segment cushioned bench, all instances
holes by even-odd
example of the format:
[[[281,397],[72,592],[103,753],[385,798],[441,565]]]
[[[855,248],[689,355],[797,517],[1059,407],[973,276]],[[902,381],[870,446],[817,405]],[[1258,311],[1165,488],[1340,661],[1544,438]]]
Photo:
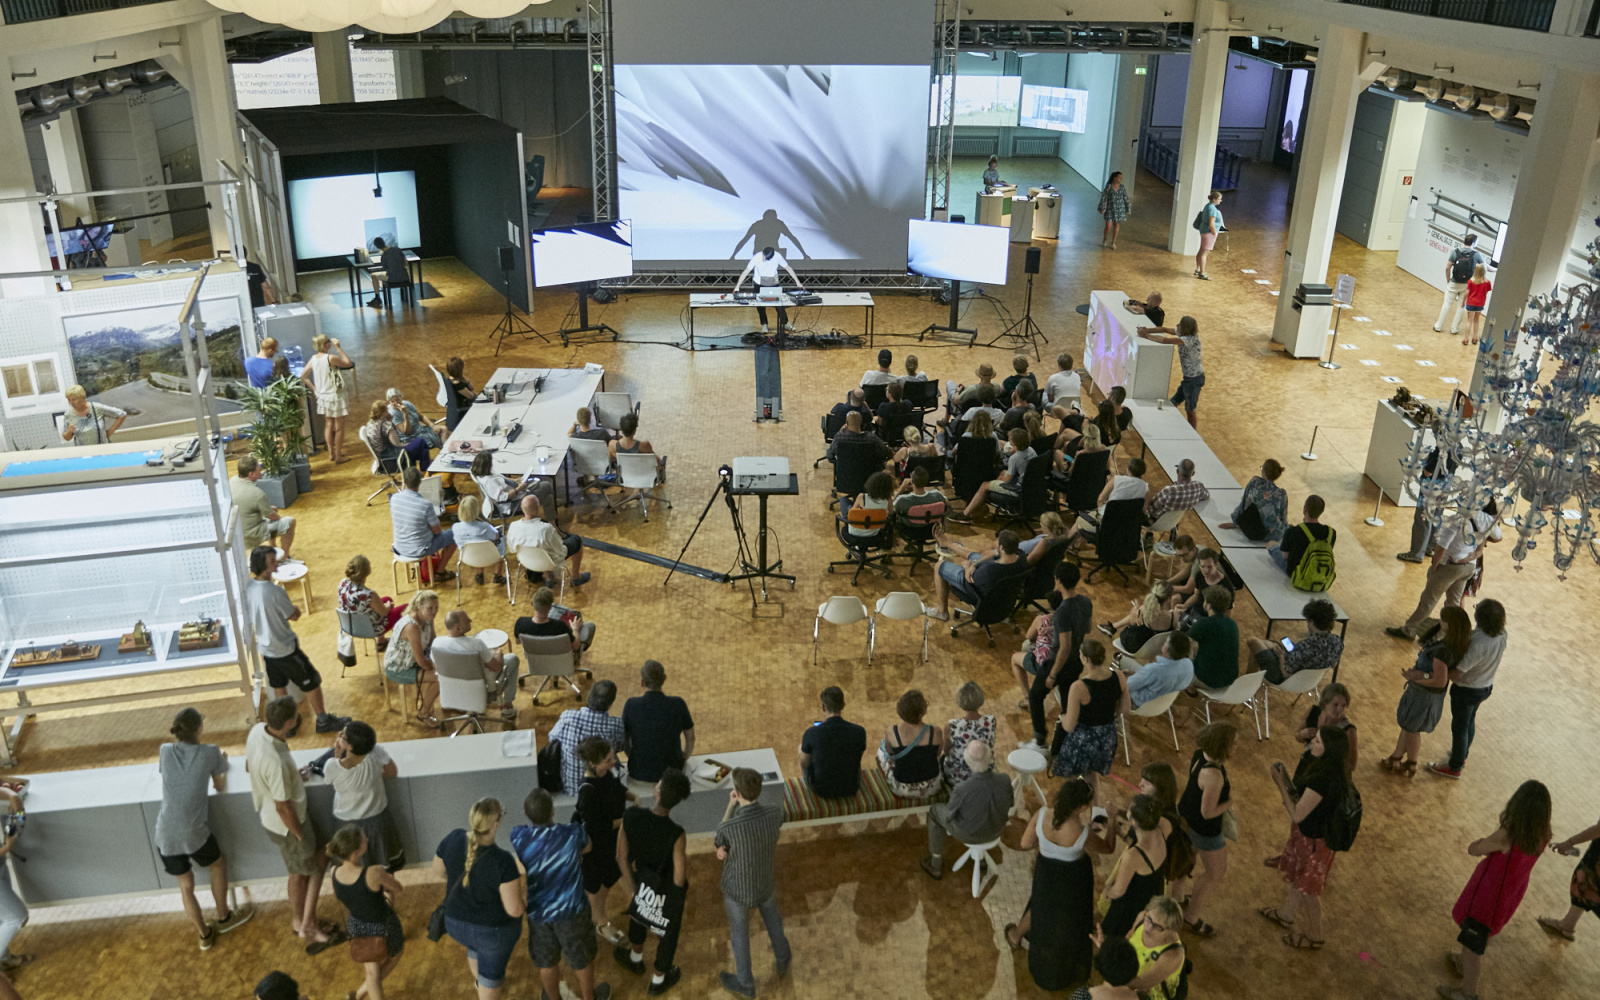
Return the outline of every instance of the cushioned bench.
[[[798,777],[786,778],[784,793],[784,823],[793,826],[817,825],[855,820],[864,820],[904,815],[925,810],[930,804],[948,800],[948,789],[941,787],[937,793],[924,799],[913,799],[894,795],[884,774],[876,766],[860,771],[860,789],[852,798],[834,799],[820,798]]]

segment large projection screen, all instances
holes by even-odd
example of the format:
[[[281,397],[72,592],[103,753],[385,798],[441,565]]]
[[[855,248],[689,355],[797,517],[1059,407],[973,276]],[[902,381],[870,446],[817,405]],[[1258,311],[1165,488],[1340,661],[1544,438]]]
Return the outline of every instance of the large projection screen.
[[[538,230],[530,233],[535,286],[540,288],[590,282],[631,275],[633,271],[631,243],[631,223],[626,220]]]
[[[296,258],[302,260],[349,255],[358,246],[374,251],[374,238],[383,238],[386,245],[415,249],[421,242],[414,171],[381,172],[375,179],[372,173],[289,180],[287,187]],[[375,187],[382,189],[382,197],[374,195]]]
[[[614,0],[617,216],[632,219],[635,266],[641,272],[694,268],[736,272],[765,245],[780,249],[797,269],[900,271],[905,260],[906,221],[923,215],[931,38],[921,0],[886,0],[868,5],[842,0],[814,0],[800,17],[792,7],[735,0]],[[737,25],[740,45],[730,47],[723,32],[705,31],[706,24]]]
[[[1065,132],[1086,133],[1088,91],[1061,87],[1025,85],[1021,88],[1021,105],[1018,122],[1022,126]]]

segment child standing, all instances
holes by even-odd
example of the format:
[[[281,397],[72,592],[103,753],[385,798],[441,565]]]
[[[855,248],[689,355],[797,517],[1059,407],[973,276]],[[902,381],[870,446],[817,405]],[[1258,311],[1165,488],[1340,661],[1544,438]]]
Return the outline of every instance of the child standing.
[[[1492,284],[1487,278],[1484,264],[1480,263],[1475,266],[1473,274],[1467,285],[1465,303],[1470,335],[1470,344],[1478,344],[1487,298],[1492,288]],[[1462,339],[1464,345],[1469,343],[1467,338]]]

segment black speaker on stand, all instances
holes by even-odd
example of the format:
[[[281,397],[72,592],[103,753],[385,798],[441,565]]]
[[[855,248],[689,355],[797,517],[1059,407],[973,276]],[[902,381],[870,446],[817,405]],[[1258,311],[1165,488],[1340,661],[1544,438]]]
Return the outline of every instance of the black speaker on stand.
[[[497,261],[503,277],[503,292],[505,299],[505,313],[490,334],[490,339],[496,339],[495,356],[499,354],[505,339],[510,336],[518,336],[526,339],[531,335],[536,336],[548,343],[549,338],[538,332],[523,316],[516,313],[510,295],[512,275],[516,267],[516,248],[509,245],[502,245],[497,248]]]
[[[1039,344],[1048,341],[1042,330],[1031,316],[1031,301],[1035,275],[1040,271],[1042,253],[1038,246],[1028,246],[1025,255],[1025,271],[1027,275],[1024,315],[1000,333],[988,346],[994,346],[1004,340],[1009,340],[1025,350],[1031,348],[1036,360],[1041,360]]]

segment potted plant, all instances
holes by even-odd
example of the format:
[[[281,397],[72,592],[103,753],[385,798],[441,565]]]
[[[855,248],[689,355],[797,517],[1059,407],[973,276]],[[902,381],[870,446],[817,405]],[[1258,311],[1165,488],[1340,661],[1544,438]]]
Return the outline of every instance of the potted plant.
[[[306,392],[305,384],[286,377],[264,387],[244,389],[240,408],[256,416],[251,431],[251,452],[261,466],[262,476],[258,483],[275,507],[288,507],[302,490],[294,459],[303,457],[307,443],[303,428],[303,402]],[[303,472],[309,478],[308,463]]]

